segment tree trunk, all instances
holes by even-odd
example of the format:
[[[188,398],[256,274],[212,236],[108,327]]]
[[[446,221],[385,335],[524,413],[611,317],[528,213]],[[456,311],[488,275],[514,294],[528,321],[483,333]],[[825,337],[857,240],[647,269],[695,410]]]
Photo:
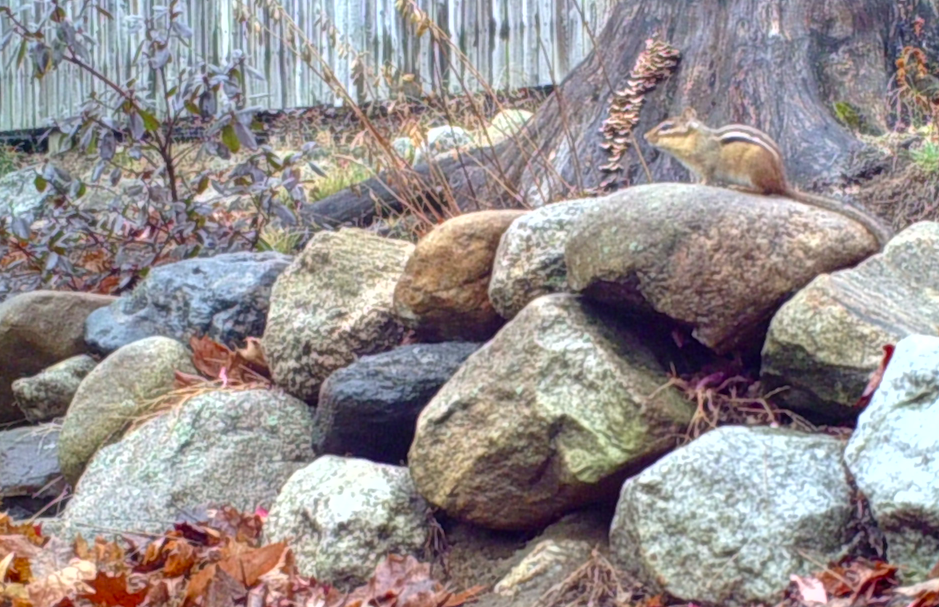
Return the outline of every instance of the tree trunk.
[[[653,151],[640,136],[649,128],[686,107],[693,107],[702,120],[714,127],[733,122],[757,126],[777,140],[786,160],[790,181],[797,187],[857,179],[849,174],[854,156],[866,146],[853,131],[836,119],[835,107],[853,106],[870,131],[885,132],[897,118],[897,104],[887,102],[897,59],[906,45],[921,48],[933,62],[939,55],[939,23],[935,2],[924,0],[626,0],[618,4],[604,30],[596,37],[596,48],[564,81],[543,104],[522,134],[493,148],[479,150],[442,162],[437,170],[419,166],[420,183],[398,183],[390,176],[364,182],[359,193],[342,192],[312,205],[309,211],[327,223],[369,222],[376,209],[375,201],[436,200],[448,195],[462,209],[535,206],[596,191],[649,182],[633,142],[648,165],[653,181],[689,181],[688,172],[669,156]],[[680,51],[681,61],[671,76],[648,94],[614,180],[600,168],[609,162],[601,127],[609,115],[612,92],[625,89],[647,38],[654,36]]]

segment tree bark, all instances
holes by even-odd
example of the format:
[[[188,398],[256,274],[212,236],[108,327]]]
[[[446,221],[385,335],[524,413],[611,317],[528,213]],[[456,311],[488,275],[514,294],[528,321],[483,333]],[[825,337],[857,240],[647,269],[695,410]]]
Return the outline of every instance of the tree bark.
[[[608,116],[613,91],[625,89],[647,38],[655,36],[681,51],[681,61],[671,76],[646,96],[634,133],[638,151],[632,144],[621,160],[614,188],[649,182],[638,154],[646,159],[653,181],[689,181],[688,172],[669,156],[658,153],[644,142],[642,134],[665,118],[691,106],[710,126],[741,122],[764,130],[778,142],[786,160],[789,177],[794,186],[808,189],[807,184],[848,182],[851,160],[866,144],[835,118],[835,104],[850,103],[873,131],[883,132],[893,125],[896,107],[886,101],[896,61],[906,44],[922,48],[933,61],[939,56],[939,22],[936,4],[929,0],[720,0],[692,2],[685,0],[625,0],[617,6],[603,31],[597,36],[595,51],[576,67],[539,109],[522,134],[493,148],[474,151],[441,163],[438,169],[417,167],[420,183],[396,183],[389,175],[363,183],[359,194],[343,192],[312,205],[310,211],[333,223],[369,222],[376,208],[374,200],[435,199],[449,194],[460,209],[536,206],[597,191],[611,176],[599,168],[608,162],[601,127]]]

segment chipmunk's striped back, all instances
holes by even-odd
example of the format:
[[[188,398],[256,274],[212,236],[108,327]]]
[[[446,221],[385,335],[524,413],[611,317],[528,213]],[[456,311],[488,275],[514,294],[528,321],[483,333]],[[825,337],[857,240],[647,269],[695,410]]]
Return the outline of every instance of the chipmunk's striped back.
[[[744,125],[732,124],[716,129],[715,132],[721,145],[725,145],[736,142],[759,145],[774,155],[779,162],[783,164],[784,160],[781,151],[776,143],[764,132],[758,129]]]
[[[693,108],[686,108],[679,117],[667,119],[646,133],[645,138],[649,144],[668,153],[697,175],[703,185],[719,185],[764,195],[781,195],[823,209],[840,214],[861,224],[875,237],[881,248],[892,235],[891,230],[863,211],[836,200],[800,191],[788,185],[783,156],[778,146],[768,134],[756,128],[735,124],[713,129],[698,120]]]

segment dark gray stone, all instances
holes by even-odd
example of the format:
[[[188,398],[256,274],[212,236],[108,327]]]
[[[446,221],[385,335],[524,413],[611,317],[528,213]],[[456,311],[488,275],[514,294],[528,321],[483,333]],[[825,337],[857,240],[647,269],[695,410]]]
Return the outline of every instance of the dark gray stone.
[[[10,498],[29,496],[40,498],[54,498],[62,488],[62,481],[47,487],[52,481],[61,476],[57,455],[57,449],[59,430],[49,425],[43,426],[28,426],[0,432],[0,497],[5,501]]]
[[[403,346],[385,353],[363,357],[356,362],[331,374],[321,388],[319,404],[314,417],[314,449],[317,453],[348,454],[378,462],[397,464],[406,459],[418,416],[424,407],[460,366],[481,344],[470,342],[446,342],[434,344],[418,344]]]
[[[274,252],[253,253],[241,252],[206,258],[192,259],[153,268],[147,278],[129,295],[121,298],[110,306],[88,316],[85,326],[85,340],[93,351],[106,355],[129,343],[153,336],[170,337],[186,343],[193,335],[205,335],[230,347],[240,346],[245,337],[262,335],[265,328],[271,288],[276,278],[292,262],[290,256]]]

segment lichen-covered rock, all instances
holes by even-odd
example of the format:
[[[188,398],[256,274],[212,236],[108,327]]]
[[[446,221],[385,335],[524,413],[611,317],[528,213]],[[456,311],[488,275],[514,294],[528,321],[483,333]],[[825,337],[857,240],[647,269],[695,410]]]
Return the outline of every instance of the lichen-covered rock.
[[[446,341],[457,340],[484,341],[493,335],[504,322],[490,303],[488,292],[494,257],[502,235],[513,221],[524,215],[526,211],[492,210],[464,214],[450,219],[437,226],[420,241],[408,261],[403,275],[397,285],[394,294],[395,312],[423,341]]]
[[[150,420],[115,443],[102,448],[91,461],[64,513],[63,533],[70,538],[79,533],[88,538],[99,533],[110,537],[121,531],[129,532],[162,533],[182,514],[212,505],[229,505],[241,511],[253,512],[258,507],[269,508],[283,485],[292,474],[314,459],[308,440],[312,419],[306,404],[279,391],[260,390],[209,392],[192,397],[177,408]]]
[[[295,555],[299,573],[348,589],[367,582],[379,561],[389,553],[419,556],[427,539],[430,513],[426,503],[416,492],[406,468],[370,462],[365,460],[325,455],[292,475],[270,510],[264,529],[265,542],[287,541]]]
[[[565,251],[569,285],[576,291],[634,313],[664,316],[681,326],[693,327],[693,337],[719,354],[736,349],[756,349],[762,343],[766,324],[785,297],[809,283],[817,275],[854,265],[879,250],[876,240],[861,225],[837,214],[781,197],[760,196],[717,187],[671,183],[634,186],[597,200],[572,229]]]
[[[425,499],[455,518],[493,529],[536,529],[579,505],[614,495],[624,477],[672,447],[690,419],[694,408],[671,388],[662,389],[668,380],[653,355],[628,329],[577,296],[560,294],[544,296],[531,303],[489,342],[470,356],[421,413],[408,460],[414,482]]]
[[[509,599],[516,605],[535,605],[544,594],[586,563],[595,549],[599,549],[603,554],[608,553],[608,541],[609,517],[598,511],[580,511],[567,515],[546,528],[543,533],[531,539],[515,557],[511,569],[494,584],[492,590],[494,594]]]
[[[424,143],[417,149],[414,158],[414,164],[439,156],[455,149],[473,145],[474,141],[472,137],[466,130],[458,126],[444,125],[429,129],[426,135]]]
[[[818,563],[834,562],[847,554],[852,538],[852,492],[842,457],[843,443],[834,437],[763,427],[724,426],[711,431],[665,457],[624,483],[610,532],[611,549],[617,565],[643,583],[652,592],[664,592],[683,601],[732,607],[753,604],[775,604],[781,601],[792,574],[807,575],[817,570]]]
[[[292,257],[276,252],[239,252],[204,258],[190,259],[153,268],[145,279],[128,295],[89,315],[85,327],[85,340],[98,353],[107,354],[136,340],[158,335],[172,338],[187,344],[190,337],[205,335],[232,348],[242,346],[246,337],[259,336],[264,332],[271,287],[279,274],[289,265]]]
[[[862,412],[845,452],[845,459],[859,489],[867,498],[879,529],[885,534],[888,562],[899,567],[904,580],[911,584],[925,581],[930,571],[939,559],[939,459],[939,432],[936,425],[939,413],[939,338],[931,335],[910,335],[898,342],[878,389],[866,409]]]
[[[520,131],[533,115],[530,111],[519,109],[507,109],[500,112],[494,116],[486,130],[486,136],[481,138],[480,143],[486,145],[493,145],[511,136]]]
[[[858,414],[855,404],[883,357],[883,347],[911,334],[934,334],[939,323],[939,222],[919,222],[895,235],[880,254],[866,260],[853,268],[820,275],[784,304],[772,318],[762,352],[761,381],[769,388],[787,386],[779,395],[780,402],[789,408],[818,413],[834,418],[851,418]]]
[[[57,456],[57,442],[59,430],[51,425],[30,426],[0,431],[0,498],[7,502],[8,498],[27,496],[33,496],[41,498],[52,498],[58,495],[63,489],[61,482],[56,482],[61,476]]]
[[[178,341],[164,337],[150,337],[127,345],[119,349],[99,363],[82,381],[65,416],[59,441],[59,460],[64,477],[74,485],[78,480],[87,463],[100,447],[120,439],[125,428],[136,418],[147,413],[153,400],[173,390],[176,370],[191,374],[197,373],[192,364],[190,351]]]
[[[489,288],[489,298],[496,311],[504,318],[511,319],[531,301],[545,294],[571,291],[567,278],[565,247],[571,230],[581,216],[596,203],[596,199],[583,199],[558,202],[538,208],[513,221],[503,235],[495,256]]]
[[[49,367],[34,376],[21,378],[12,382],[12,389],[17,405],[29,422],[33,424],[64,416],[81,382],[97,365],[97,360],[86,354],[81,354],[67,359]]]
[[[410,137],[398,137],[392,141],[392,147],[396,153],[409,163],[413,163],[416,152],[416,148]]]
[[[336,232],[318,232],[274,284],[266,328],[262,342],[275,382],[296,396],[310,402],[316,402],[321,383],[334,371],[351,363],[359,356],[387,351],[402,341],[405,329],[393,311],[393,293],[414,245],[406,242],[379,237],[360,229],[347,228]]]
[[[84,338],[84,323],[88,315],[97,309],[114,301],[114,297],[69,292],[35,291],[14,296],[0,304],[0,423],[23,419],[23,413],[15,406],[11,383],[17,379],[34,375],[46,368],[66,359],[88,351]]]
[[[31,223],[37,215],[41,207],[44,194],[36,189],[35,182],[37,172],[35,168],[29,167],[0,176],[0,217],[21,217]]]
[[[314,416],[313,447],[317,453],[353,456],[391,464],[398,464],[405,460],[414,435],[414,427],[419,414],[444,383],[452,376],[467,357],[479,348],[480,344],[468,342],[450,342],[435,344],[414,344],[402,346],[388,352],[364,357],[330,375],[322,386],[318,405]]]

